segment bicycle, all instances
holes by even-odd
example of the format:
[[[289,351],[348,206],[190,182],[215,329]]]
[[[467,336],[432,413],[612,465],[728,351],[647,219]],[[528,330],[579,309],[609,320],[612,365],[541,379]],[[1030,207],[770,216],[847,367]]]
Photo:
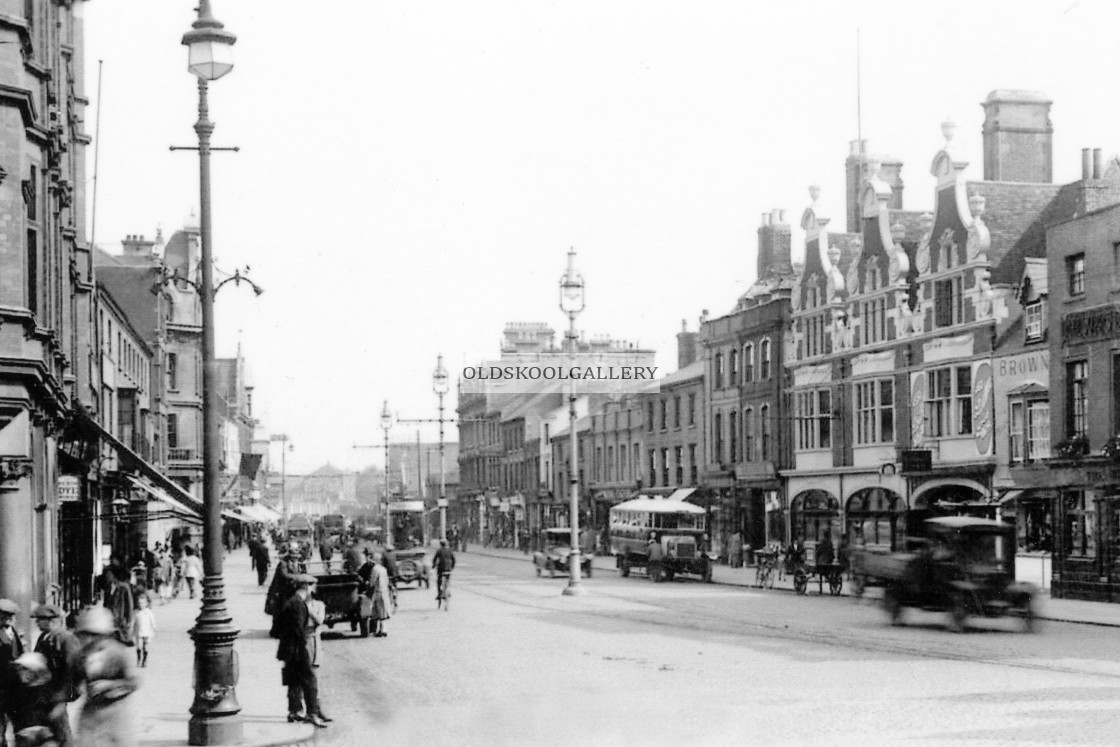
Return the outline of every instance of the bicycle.
[[[451,594],[449,589],[450,573],[440,573],[437,582],[437,609],[442,607],[445,611],[449,611],[449,602]]]

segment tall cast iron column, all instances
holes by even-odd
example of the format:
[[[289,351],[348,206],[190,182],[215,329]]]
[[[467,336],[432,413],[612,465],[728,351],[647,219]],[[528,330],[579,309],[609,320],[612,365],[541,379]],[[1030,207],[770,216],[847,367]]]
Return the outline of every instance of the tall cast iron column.
[[[200,187],[201,281],[199,288],[202,318],[204,469],[203,498],[205,511],[202,598],[201,610],[191,634],[195,644],[194,675],[194,699],[190,710],[189,743],[193,745],[232,744],[242,740],[243,724],[235,690],[238,679],[238,667],[234,644],[238,634],[226,606],[222,565],[221,514],[219,472],[221,450],[216,393],[218,380],[215,360],[214,287],[212,273],[212,239],[210,189],[210,138],[215,127],[208,117],[208,81],[218,79],[232,68],[232,46],[237,38],[211,16],[209,0],[201,0],[197,19],[182,40],[190,49],[189,69],[197,76],[199,93],[198,120],[194,126],[199,142]]]
[[[577,426],[577,392],[574,378],[569,380],[569,419],[570,465],[569,474],[570,496],[570,534],[571,548],[568,561],[569,569],[569,583],[562,594],[571,596],[584,594],[584,588],[581,584],[581,553],[579,543],[579,453]],[[575,249],[569,251],[567,271],[560,281],[560,307],[569,317],[569,327],[567,335],[569,365],[574,367],[577,351],[577,339],[575,327],[575,318],[584,309],[584,281],[575,267]]]

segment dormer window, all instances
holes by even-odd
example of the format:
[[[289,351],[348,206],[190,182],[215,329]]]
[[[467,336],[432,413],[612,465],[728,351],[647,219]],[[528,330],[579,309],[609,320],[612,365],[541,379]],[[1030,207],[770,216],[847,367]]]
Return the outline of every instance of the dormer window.
[[[1026,304],[1025,311],[1025,330],[1026,336],[1025,341],[1028,343],[1039,342],[1044,339],[1044,311],[1042,299]]]

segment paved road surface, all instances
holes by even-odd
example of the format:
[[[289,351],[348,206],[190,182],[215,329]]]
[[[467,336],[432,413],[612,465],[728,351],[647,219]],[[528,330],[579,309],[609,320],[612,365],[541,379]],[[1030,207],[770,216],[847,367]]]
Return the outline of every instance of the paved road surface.
[[[357,745],[383,742],[430,745],[890,744],[916,739],[926,744],[1116,744],[1120,675],[1115,629],[1048,622],[1038,635],[1023,634],[1012,620],[992,621],[960,636],[944,631],[940,614],[910,613],[906,627],[889,627],[880,609],[848,599],[748,590],[681,581],[656,585],[643,578],[598,574],[587,583],[589,595],[576,598],[560,595],[567,579],[535,578],[529,562],[460,554],[451,612],[437,611],[433,590],[402,589],[398,614],[387,623],[388,637],[361,639],[341,630],[325,643],[326,660],[320,672],[324,709],[337,720],[321,735],[324,744]]]

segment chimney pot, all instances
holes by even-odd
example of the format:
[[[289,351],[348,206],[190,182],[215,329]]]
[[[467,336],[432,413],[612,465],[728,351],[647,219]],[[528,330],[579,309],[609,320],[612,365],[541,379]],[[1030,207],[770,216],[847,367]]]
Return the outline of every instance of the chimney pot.
[[[771,225],[778,225],[781,221],[781,213],[779,209],[776,208],[771,210],[770,221]]]
[[[1102,152],[1100,148],[1095,148],[1093,151],[1093,164],[1092,179],[1100,179],[1102,176]]]
[[[780,209],[779,211],[780,221],[783,225],[786,223],[786,210],[784,209]]]
[[[769,226],[770,213],[762,213],[761,226]]]
[[[1082,179],[1087,180],[1091,178],[1091,150],[1088,148],[1082,148]]]

